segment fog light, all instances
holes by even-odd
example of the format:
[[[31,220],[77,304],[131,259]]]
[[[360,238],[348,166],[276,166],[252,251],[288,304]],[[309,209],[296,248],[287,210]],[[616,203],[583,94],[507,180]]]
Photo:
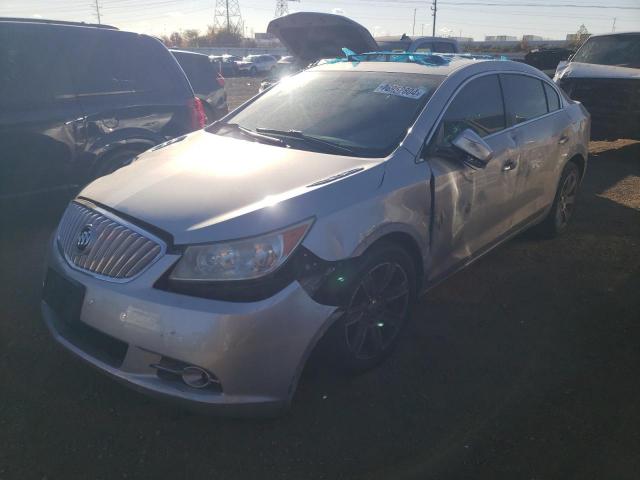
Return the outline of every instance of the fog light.
[[[187,366],[182,372],[181,376],[184,383],[189,386],[193,388],[205,388],[210,384],[212,380],[209,374],[205,370],[198,367],[192,366]]]

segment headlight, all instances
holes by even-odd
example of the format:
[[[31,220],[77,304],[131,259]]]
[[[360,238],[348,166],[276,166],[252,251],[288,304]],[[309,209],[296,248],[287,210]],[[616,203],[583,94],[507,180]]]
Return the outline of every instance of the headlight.
[[[309,220],[281,230],[256,237],[233,241],[191,246],[187,247],[183,256],[177,264],[170,275],[170,280],[185,281],[230,281],[255,279],[266,275],[275,271],[282,265],[301,242],[314,221]]]

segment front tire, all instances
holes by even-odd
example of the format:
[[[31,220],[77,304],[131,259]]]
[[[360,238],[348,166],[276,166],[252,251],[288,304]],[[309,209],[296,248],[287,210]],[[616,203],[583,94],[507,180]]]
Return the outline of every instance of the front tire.
[[[576,163],[571,161],[566,164],[563,170],[557,191],[551,208],[546,218],[537,228],[537,232],[546,238],[553,238],[561,234],[567,227],[574,214],[575,204],[580,182],[580,170]]]
[[[331,328],[330,335],[333,363],[341,370],[350,373],[359,373],[370,369],[382,362],[393,350],[410,315],[410,309],[416,297],[416,270],[411,256],[401,247],[389,243],[385,243],[374,247],[366,253],[350,287],[350,295],[344,307],[344,313]]]

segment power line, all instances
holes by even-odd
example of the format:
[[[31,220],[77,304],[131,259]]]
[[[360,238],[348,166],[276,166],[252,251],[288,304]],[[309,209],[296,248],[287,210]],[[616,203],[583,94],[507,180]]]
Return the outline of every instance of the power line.
[[[636,10],[640,10],[640,7],[626,6],[596,5],[559,4],[545,4],[523,3],[491,3],[469,2],[450,2],[452,3],[445,2],[444,5],[484,6],[496,6],[503,7],[507,6],[512,7],[525,7],[548,8],[583,8],[606,9],[617,9]]]

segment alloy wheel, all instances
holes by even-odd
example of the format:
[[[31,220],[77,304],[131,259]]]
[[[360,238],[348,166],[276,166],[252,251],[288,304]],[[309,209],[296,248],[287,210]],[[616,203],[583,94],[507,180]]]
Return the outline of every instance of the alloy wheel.
[[[578,181],[578,172],[574,169],[569,172],[564,181],[561,187],[556,214],[556,219],[558,227],[564,227],[569,221],[573,212],[577,193]]]
[[[351,355],[360,360],[367,360],[379,357],[387,351],[400,331],[408,312],[411,292],[407,273],[399,264],[392,262],[377,264],[366,273],[355,290],[352,296],[344,318],[344,331],[347,345]]]

